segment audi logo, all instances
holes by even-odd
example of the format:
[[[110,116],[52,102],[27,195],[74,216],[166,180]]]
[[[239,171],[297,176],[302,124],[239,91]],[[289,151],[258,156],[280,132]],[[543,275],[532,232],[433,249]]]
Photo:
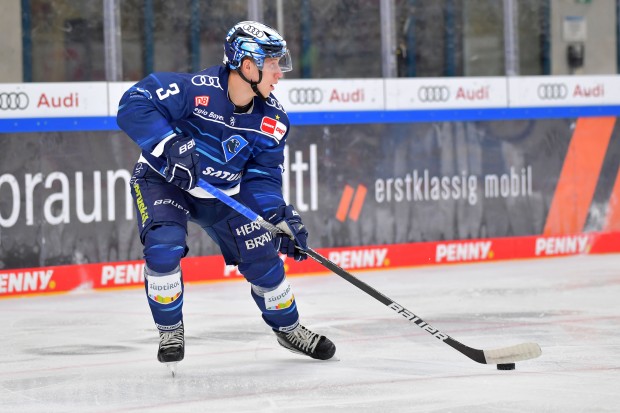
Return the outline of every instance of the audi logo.
[[[323,97],[323,93],[321,89],[317,88],[294,88],[289,91],[289,99],[292,104],[300,105],[307,104],[318,104],[322,102]]]
[[[197,75],[191,78],[191,80],[193,85],[200,86],[215,87],[220,89],[223,90],[222,86],[221,86],[219,78],[217,77],[202,75]]]
[[[266,105],[273,107],[283,112],[285,112],[281,104],[276,100],[269,96],[265,102]]]
[[[545,100],[559,100],[567,98],[568,94],[568,88],[565,84],[561,83],[552,83],[548,84],[542,84],[538,86],[537,92],[540,99]]]
[[[245,31],[253,35],[258,38],[262,37],[263,35],[263,31],[256,27],[251,25],[244,25],[243,28]]]
[[[27,94],[23,92],[0,92],[0,110],[24,110],[28,107],[29,99]]]
[[[450,89],[446,86],[423,86],[418,89],[418,97],[421,102],[429,103],[434,102],[446,102],[450,97]]]

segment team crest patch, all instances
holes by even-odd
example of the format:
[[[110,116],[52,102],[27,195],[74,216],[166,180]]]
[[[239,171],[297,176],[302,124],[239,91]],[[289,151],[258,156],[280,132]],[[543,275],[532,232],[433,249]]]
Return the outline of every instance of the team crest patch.
[[[249,144],[242,136],[238,135],[233,135],[227,139],[222,142],[222,147],[226,162],[230,161],[230,160],[246,146]]]
[[[265,132],[275,137],[279,142],[283,138],[287,131],[287,127],[283,123],[278,121],[275,119],[268,117],[263,117],[261,125],[261,131]]]

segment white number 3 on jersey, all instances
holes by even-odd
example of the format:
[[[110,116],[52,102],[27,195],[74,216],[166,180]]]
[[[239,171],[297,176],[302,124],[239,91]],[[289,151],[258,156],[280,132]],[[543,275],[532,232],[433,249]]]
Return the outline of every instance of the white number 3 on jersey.
[[[167,98],[172,95],[178,94],[180,91],[178,86],[176,83],[173,83],[169,85],[171,87],[164,92],[164,88],[160,88],[156,90],[156,93],[160,100],[163,100]]]

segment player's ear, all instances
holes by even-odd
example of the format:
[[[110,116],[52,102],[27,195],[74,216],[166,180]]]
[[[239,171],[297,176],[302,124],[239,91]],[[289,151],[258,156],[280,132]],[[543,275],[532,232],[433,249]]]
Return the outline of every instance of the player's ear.
[[[253,62],[252,59],[248,58],[244,58],[241,65],[243,69],[246,73],[250,71],[252,67]]]

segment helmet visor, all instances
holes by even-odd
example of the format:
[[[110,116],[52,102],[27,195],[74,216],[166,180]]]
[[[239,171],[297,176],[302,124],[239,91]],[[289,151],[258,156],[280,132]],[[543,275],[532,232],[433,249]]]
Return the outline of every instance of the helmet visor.
[[[265,57],[261,68],[259,65],[259,69],[266,72],[287,72],[292,71],[292,60],[288,49],[283,56],[279,57],[275,57],[271,58],[269,57]]]

